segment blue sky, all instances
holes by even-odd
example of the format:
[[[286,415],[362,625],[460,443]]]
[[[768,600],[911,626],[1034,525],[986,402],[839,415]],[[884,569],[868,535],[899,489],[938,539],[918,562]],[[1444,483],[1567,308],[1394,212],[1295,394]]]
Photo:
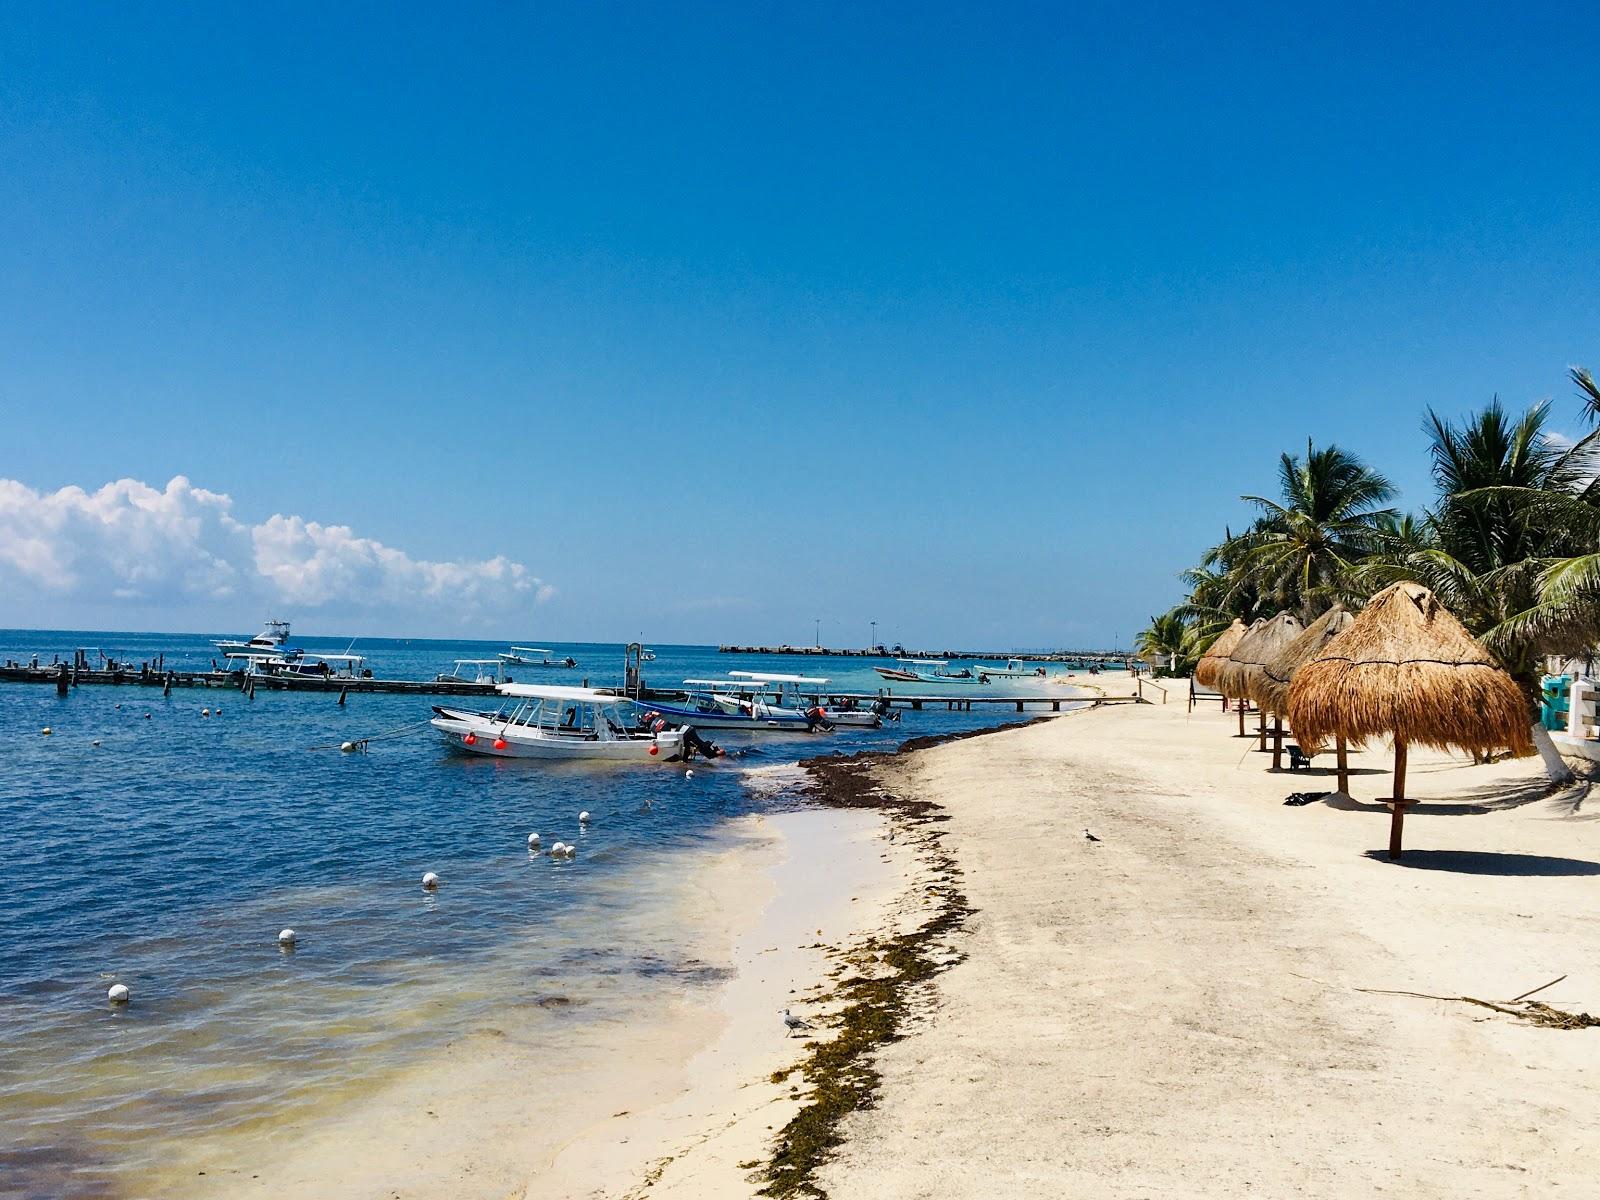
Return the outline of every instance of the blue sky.
[[[1246,512],[1237,495],[1271,487],[1276,454],[1315,437],[1364,453],[1419,507],[1428,500],[1421,413],[1555,396],[1569,425],[1567,365],[1600,365],[1600,172],[1589,24],[1572,8],[1231,8],[643,5],[570,8],[104,9],[0,16],[0,478],[0,625],[247,629],[271,606],[309,632],[611,639],[809,641],[861,644],[869,627],[916,644],[1044,645],[1121,641],[1180,594],[1174,573]],[[126,477],[165,497],[98,493]]]

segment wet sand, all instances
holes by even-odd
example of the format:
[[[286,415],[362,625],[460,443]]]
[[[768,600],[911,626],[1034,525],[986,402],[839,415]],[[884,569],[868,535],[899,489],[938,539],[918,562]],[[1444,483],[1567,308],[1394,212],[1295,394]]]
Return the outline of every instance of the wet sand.
[[[768,1076],[792,1060],[800,1043],[788,1036],[780,1013],[827,974],[823,945],[846,943],[896,890],[900,878],[886,859],[882,820],[875,813],[803,810],[743,818],[733,824],[731,847],[683,862],[690,881],[659,919],[715,972],[714,985],[687,985],[631,1007],[608,1003],[608,1021],[544,1010],[535,998],[508,1008],[497,1022],[464,1032],[441,1055],[410,1065],[367,1095],[334,1098],[306,1120],[224,1131],[193,1145],[176,1145],[163,1167],[134,1183],[131,1194],[181,1198],[250,1196],[338,1198],[399,1197],[620,1196],[649,1185],[652,1195],[750,1195],[749,1167],[799,1103]]]

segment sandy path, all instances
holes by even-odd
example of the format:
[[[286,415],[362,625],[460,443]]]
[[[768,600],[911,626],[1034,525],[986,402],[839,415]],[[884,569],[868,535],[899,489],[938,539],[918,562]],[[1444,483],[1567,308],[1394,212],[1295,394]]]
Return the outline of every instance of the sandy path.
[[[1565,972],[1571,978],[1545,995],[1564,1008],[1600,1010],[1600,874],[1600,830],[1569,797],[1419,812],[1408,821],[1408,846],[1459,853],[1476,871],[1400,868],[1364,855],[1387,840],[1383,812],[1282,807],[1286,793],[1332,783],[1265,772],[1215,709],[1188,716],[1174,705],[1107,709],[927,751],[900,767],[902,785],[949,808],[948,837],[977,910],[967,942],[972,957],[940,979],[937,1011],[912,1037],[884,1051],[882,1103],[851,1121],[848,1147],[822,1178],[835,1200],[862,1197],[1388,1195],[1441,1197],[1592,1193],[1600,1176],[1600,1031],[1546,1031],[1460,1004],[1356,992],[1367,986],[1507,998]],[[1437,756],[1414,759],[1416,793],[1527,798],[1533,763],[1472,767]],[[1357,776],[1357,796],[1386,792],[1388,774]],[[1357,756],[1356,767],[1376,772],[1385,757]],[[1547,858],[1499,858],[1501,850]],[[1086,824],[1105,840],[1085,843]]]

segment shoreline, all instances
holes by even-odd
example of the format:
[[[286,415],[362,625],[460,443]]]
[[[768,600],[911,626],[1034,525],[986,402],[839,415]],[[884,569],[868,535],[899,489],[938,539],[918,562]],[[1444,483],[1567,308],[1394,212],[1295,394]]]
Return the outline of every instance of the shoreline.
[[[669,989],[619,1024],[567,1024],[559,1035],[527,1036],[517,1029],[515,1005],[502,1018],[461,1030],[443,1051],[389,1073],[370,1094],[336,1098],[285,1124],[266,1119],[259,1131],[234,1131],[174,1145],[162,1166],[127,1178],[126,1194],[173,1198],[263,1195],[341,1200],[436,1191],[458,1197],[500,1200],[507,1195],[650,1195],[749,1196],[752,1164],[766,1156],[772,1134],[799,1108],[799,1097],[773,1078],[799,1054],[802,1040],[785,1036],[783,1008],[814,1016],[817,985],[827,974],[831,949],[850,946],[881,922],[901,887],[902,856],[886,837],[887,823],[876,813],[811,806],[734,818],[727,827],[730,843],[684,865],[688,882],[668,918],[694,930],[691,946],[716,982]]]
[[[835,1200],[911,1197],[1237,1195],[1519,1196],[1562,1187],[1580,1193],[1600,1169],[1590,1118],[1600,1099],[1600,1036],[1592,1029],[1554,1029],[1452,1000],[1460,994],[1504,1001],[1565,974],[1542,998],[1561,1011],[1600,1008],[1600,936],[1586,917],[1600,877],[1600,822],[1584,808],[1585,789],[1549,790],[1534,759],[1483,764],[1419,752],[1410,775],[1419,804],[1404,864],[1383,858],[1388,755],[1378,746],[1352,755],[1358,801],[1285,806],[1287,792],[1333,788],[1329,766],[1274,773],[1230,736],[1230,717],[1209,706],[1102,706],[977,741],[958,741],[874,763],[863,783],[916,797],[959,867],[968,916],[936,983],[937,1020],[911,1020],[874,1052],[875,1102],[844,1115],[813,1184]]]

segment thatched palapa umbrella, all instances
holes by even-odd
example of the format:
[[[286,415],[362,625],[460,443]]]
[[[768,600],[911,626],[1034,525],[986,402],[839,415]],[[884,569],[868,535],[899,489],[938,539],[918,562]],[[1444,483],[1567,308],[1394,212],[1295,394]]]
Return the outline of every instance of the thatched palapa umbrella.
[[[1284,611],[1271,618],[1259,621],[1240,641],[1218,671],[1218,687],[1224,694],[1243,699],[1253,699],[1251,687],[1253,679],[1261,672],[1263,663],[1276,655],[1301,632],[1301,624],[1291,613]],[[1258,707],[1259,715],[1258,726],[1259,750],[1266,751],[1266,729],[1265,710]]]
[[[1529,708],[1514,682],[1429,589],[1413,582],[1399,582],[1376,595],[1347,629],[1295,673],[1289,691],[1288,716],[1299,738],[1314,746],[1339,737],[1356,744],[1377,736],[1394,739],[1395,776],[1389,856],[1400,858],[1407,747],[1414,743],[1445,749],[1456,747],[1484,754],[1507,746],[1515,752],[1531,752]]]
[[[1274,658],[1264,664],[1263,671],[1254,681],[1254,697],[1262,708],[1278,714],[1286,714],[1291,682],[1301,666],[1317,657],[1332,640],[1350,626],[1355,619],[1343,606],[1337,604],[1309,625]],[[1346,744],[1341,737],[1336,741],[1339,791],[1348,796],[1348,766]]]
[[[1228,628],[1214,640],[1211,646],[1199,660],[1193,673],[1194,681],[1202,686],[1215,687],[1217,672],[1220,666],[1247,632],[1249,628],[1237,617]]]
[[[1218,688],[1218,680],[1221,668],[1238,644],[1260,621],[1251,626],[1246,626],[1241,619],[1236,618],[1230,627],[1221,634],[1197,664],[1194,673],[1194,682],[1202,686]],[[1239,705],[1239,735],[1244,736],[1244,705]]]

